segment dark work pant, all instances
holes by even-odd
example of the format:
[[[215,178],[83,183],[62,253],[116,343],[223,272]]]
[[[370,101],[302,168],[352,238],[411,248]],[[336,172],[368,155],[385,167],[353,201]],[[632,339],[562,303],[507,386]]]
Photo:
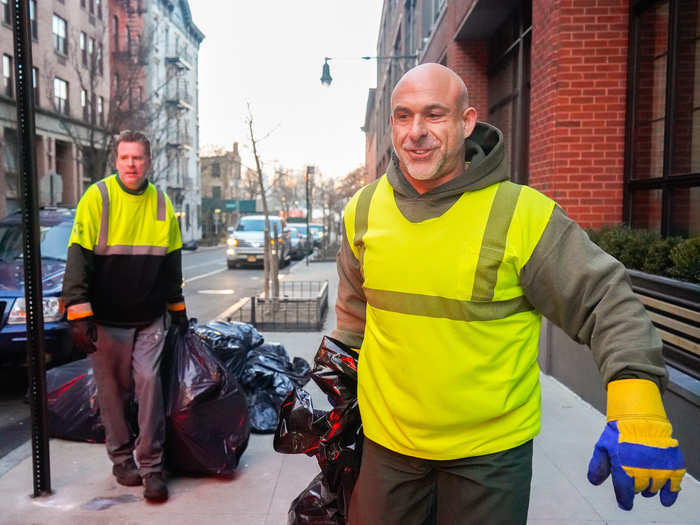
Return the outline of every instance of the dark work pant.
[[[141,475],[162,470],[165,433],[165,417],[159,368],[165,337],[163,316],[144,328],[126,328],[98,325],[97,351],[91,357],[97,389],[97,395],[102,423],[105,427],[107,452],[113,463],[118,464],[135,455]],[[134,444],[125,409],[132,397],[138,405],[138,422],[139,432]]]
[[[360,472],[350,503],[349,525],[512,525],[525,524],[527,519],[532,471],[532,441],[512,449],[494,454],[446,461],[427,460],[400,455],[366,439],[364,443]]]

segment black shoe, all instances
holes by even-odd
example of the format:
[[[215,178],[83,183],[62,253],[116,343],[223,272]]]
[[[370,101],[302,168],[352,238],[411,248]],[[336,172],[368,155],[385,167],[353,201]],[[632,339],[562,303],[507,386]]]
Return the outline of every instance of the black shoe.
[[[142,484],[142,480],[138,472],[138,469],[133,459],[128,459],[122,463],[114,465],[112,471],[118,483],[125,486],[138,486]]]
[[[162,472],[154,472],[145,475],[143,479],[145,487],[144,492],[144,498],[152,502],[162,502],[168,500],[168,490]]]

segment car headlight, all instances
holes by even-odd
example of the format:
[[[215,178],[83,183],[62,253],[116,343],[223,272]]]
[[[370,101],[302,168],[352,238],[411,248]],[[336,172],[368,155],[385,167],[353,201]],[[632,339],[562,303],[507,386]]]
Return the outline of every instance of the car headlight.
[[[230,248],[226,252],[228,256],[233,256],[235,253],[234,249]]]
[[[239,242],[238,239],[232,238],[228,238],[227,241],[228,246],[238,246]]]
[[[42,301],[44,322],[53,322],[60,321],[63,317],[65,310],[64,302],[58,297],[45,297]],[[26,306],[24,298],[17,298],[15,301],[8,318],[8,324],[22,324],[26,323]]]

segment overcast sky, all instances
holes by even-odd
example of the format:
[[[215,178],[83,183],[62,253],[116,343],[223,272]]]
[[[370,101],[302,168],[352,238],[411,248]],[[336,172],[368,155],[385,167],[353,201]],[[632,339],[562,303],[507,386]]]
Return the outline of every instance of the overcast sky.
[[[199,55],[199,90],[200,146],[217,145],[230,149],[234,141],[239,142],[244,164],[253,165],[245,122],[247,101],[251,104],[257,136],[269,135],[260,145],[260,154],[269,169],[276,160],[286,168],[299,169],[308,164],[318,165],[325,175],[338,178],[364,163],[364,134],[360,129],[364,122],[368,88],[376,86],[376,61],[359,60],[360,56],[375,56],[382,1],[378,0],[257,0],[249,1],[213,0],[189,0],[194,22],[206,34]],[[339,57],[330,63],[333,82],[330,87],[321,86],[320,80],[324,56]]]

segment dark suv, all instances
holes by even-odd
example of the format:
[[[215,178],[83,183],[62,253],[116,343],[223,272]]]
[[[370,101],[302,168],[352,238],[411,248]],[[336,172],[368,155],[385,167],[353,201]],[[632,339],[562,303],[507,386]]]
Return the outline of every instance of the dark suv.
[[[53,208],[39,210],[40,239],[45,346],[47,362],[56,363],[68,361],[75,357],[70,337],[68,324],[64,316],[65,307],[60,297],[65,269],[68,244],[73,224],[74,210]],[[0,220],[0,366],[14,366],[26,364],[26,325],[22,225],[22,217],[19,211]]]

